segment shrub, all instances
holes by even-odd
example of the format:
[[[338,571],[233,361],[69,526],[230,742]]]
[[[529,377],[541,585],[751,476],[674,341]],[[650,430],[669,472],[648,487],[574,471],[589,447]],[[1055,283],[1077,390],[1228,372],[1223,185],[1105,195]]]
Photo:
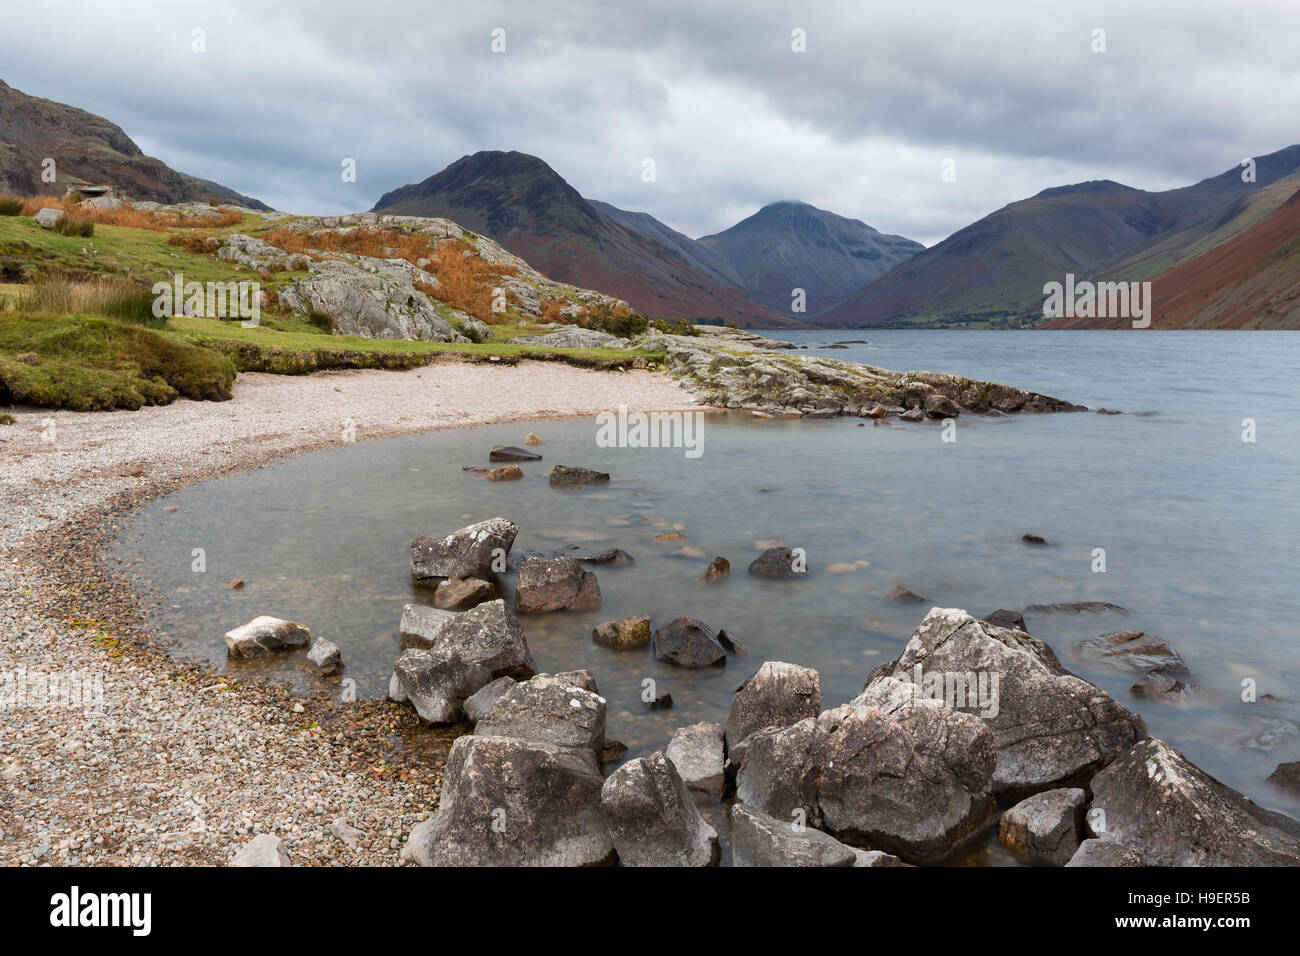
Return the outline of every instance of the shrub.
[[[669,320],[661,319],[654,319],[649,323],[652,327],[664,333],[685,336],[699,336],[699,332],[691,323],[681,318]]]
[[[65,212],[65,215],[56,221],[52,228],[54,232],[65,236],[87,238],[94,235],[94,220],[82,215]]]
[[[579,312],[576,321],[581,327],[600,331],[626,338],[631,338],[644,332],[649,324],[645,316],[634,312],[624,307],[615,308],[603,303],[593,309],[585,308]]]
[[[24,204],[23,200],[16,197],[5,195],[0,195],[0,216],[15,216],[20,214],[24,208]]]

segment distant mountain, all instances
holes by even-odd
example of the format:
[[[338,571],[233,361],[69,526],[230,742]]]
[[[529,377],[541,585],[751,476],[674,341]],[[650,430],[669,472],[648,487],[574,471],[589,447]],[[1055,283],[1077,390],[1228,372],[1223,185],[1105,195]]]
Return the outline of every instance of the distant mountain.
[[[636,309],[655,317],[732,321],[749,326],[793,326],[801,324],[778,316],[749,298],[736,284],[714,269],[693,260],[688,240],[644,214],[628,213],[588,201],[541,159],[518,152],[485,151],[461,158],[442,171],[417,184],[404,186],[382,196],[372,210],[392,214],[443,217],[489,236],[551,278],[621,296]]]
[[[1029,323],[1041,321],[1042,286],[1071,272],[1081,278],[1147,278],[1172,264],[1234,236],[1279,206],[1286,199],[1287,190],[1270,188],[1300,171],[1300,147],[1294,146],[1256,159],[1255,182],[1242,182],[1240,166],[1189,187],[1154,193],[1103,180],[1049,189],[990,214],[898,266],[839,305],[817,316],[818,325],[849,326],[967,323],[1006,320]]]
[[[1278,209],[1230,239],[1155,276],[1151,281],[1152,328],[1300,329],[1300,191],[1296,191]],[[1131,319],[1058,319],[1044,326],[1051,328],[1131,328]]]
[[[901,262],[925,250],[922,244],[900,236],[887,235],[858,220],[849,219],[802,202],[784,201],[770,204],[724,232],[701,238],[697,244],[715,252],[729,265],[750,297],[778,312],[790,314],[793,288],[805,289],[807,314],[828,310]]]
[[[121,128],[101,117],[76,108],[22,93],[0,81],[0,191],[26,196],[45,194],[61,196],[71,185],[114,185],[130,199],[169,203],[195,201],[231,202],[262,210],[270,208],[259,201],[218,184],[175,171],[160,160],[146,156]],[[55,159],[56,183],[42,182],[43,159]]]

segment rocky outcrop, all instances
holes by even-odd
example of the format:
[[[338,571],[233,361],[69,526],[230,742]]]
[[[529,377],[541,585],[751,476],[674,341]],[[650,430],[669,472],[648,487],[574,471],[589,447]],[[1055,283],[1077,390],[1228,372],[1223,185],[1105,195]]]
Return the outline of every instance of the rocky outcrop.
[[[507,556],[518,532],[518,526],[504,518],[496,517],[461,529],[443,538],[418,536],[413,540],[411,552],[412,578],[417,581],[425,581],[436,578],[477,578],[492,581],[497,573],[506,569]]]
[[[1205,773],[1164,742],[1150,737],[1129,748],[1092,779],[1093,802],[1087,822],[1096,835],[1133,848],[1149,866],[1300,866],[1300,822],[1259,806]]]
[[[911,682],[920,696],[940,696],[961,709],[981,716],[993,732],[997,753],[992,789],[1007,796],[1023,796],[1051,788],[1079,785],[1147,733],[1143,721],[1096,687],[1066,671],[1046,644],[1019,630],[1000,628],[955,609],[933,608],[922,621],[899,658],[874,670],[868,682],[890,674]]]
[[[821,415],[870,415],[874,407],[916,412],[918,417],[948,417],[962,414],[1069,411],[1083,410],[1081,406],[1008,386],[945,374],[926,372],[897,372],[819,356],[782,354],[763,343],[711,336],[682,336],[650,331],[633,342],[634,346],[665,354],[665,368],[687,391],[704,404],[747,409],[782,416]]]
[[[308,646],[310,642],[310,634],[307,628],[300,624],[264,615],[256,618],[244,625],[226,633],[224,637],[229,656],[233,658],[251,659]]]
[[[520,613],[544,613],[563,610],[592,610],[600,607],[602,600],[597,577],[570,557],[541,558],[531,557],[523,562],[518,573],[516,588],[516,610]]]
[[[694,867],[716,865],[720,855],[717,833],[701,816],[690,793],[674,765],[661,750],[649,756],[635,759],[618,768],[603,784],[600,808],[620,859],[625,866]]]
[[[602,347],[617,348],[629,348],[628,340],[609,333],[573,325],[543,324],[539,327],[550,330],[539,335],[513,338],[507,341],[511,344],[529,345],[552,348],[598,348]]]

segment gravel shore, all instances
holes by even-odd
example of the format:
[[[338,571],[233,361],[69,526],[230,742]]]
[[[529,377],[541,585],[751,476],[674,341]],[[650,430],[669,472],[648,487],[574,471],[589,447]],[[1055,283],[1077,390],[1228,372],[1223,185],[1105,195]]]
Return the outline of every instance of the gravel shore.
[[[304,694],[167,657],[146,631],[129,581],[116,579],[100,558],[123,513],[183,485],[258,466],[280,456],[323,446],[444,428],[597,414],[623,404],[641,410],[693,408],[690,397],[655,372],[594,372],[556,363],[524,362],[517,365],[442,363],[404,372],[350,371],[299,377],[241,374],[229,403],[190,402],[106,414],[16,410],[17,425],[0,426],[0,863],[11,865],[227,865],[240,845],[260,833],[277,834],[293,863],[309,865],[395,865],[411,827],[435,809],[443,758],[456,732],[421,729],[411,711],[383,700],[337,701],[332,693]]]

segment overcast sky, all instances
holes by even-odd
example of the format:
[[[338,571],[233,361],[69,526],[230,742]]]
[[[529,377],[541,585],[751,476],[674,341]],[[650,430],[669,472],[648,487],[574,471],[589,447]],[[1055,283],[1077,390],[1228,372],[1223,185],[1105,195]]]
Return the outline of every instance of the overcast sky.
[[[540,156],[585,196],[647,212],[693,237],[723,230],[774,199],[798,199],[930,244],[1007,203],[1054,185],[1103,178],[1154,190],[1185,185],[1300,140],[1300,70],[1295,69],[1300,6],[1295,0],[1106,2],[934,0],[725,4],[678,0],[643,3],[458,0],[454,3],[228,2],[62,0],[56,5],[9,2],[0,44],[0,78],[22,91],[84,108],[118,123],[144,150],[178,169],[220,182],[289,212],[328,213],[368,209],[387,189],[426,178],[461,156],[482,149],[516,149]],[[342,183],[340,163],[354,157],[358,181]],[[655,160],[655,181],[642,181],[644,159]],[[806,53],[792,50],[794,30],[804,30]],[[194,52],[194,30],[205,30],[206,52]],[[504,30],[505,52],[491,49],[496,28]],[[941,178],[946,159],[953,160],[954,183]],[[1097,29],[1104,30],[1105,52],[1094,52]]]

